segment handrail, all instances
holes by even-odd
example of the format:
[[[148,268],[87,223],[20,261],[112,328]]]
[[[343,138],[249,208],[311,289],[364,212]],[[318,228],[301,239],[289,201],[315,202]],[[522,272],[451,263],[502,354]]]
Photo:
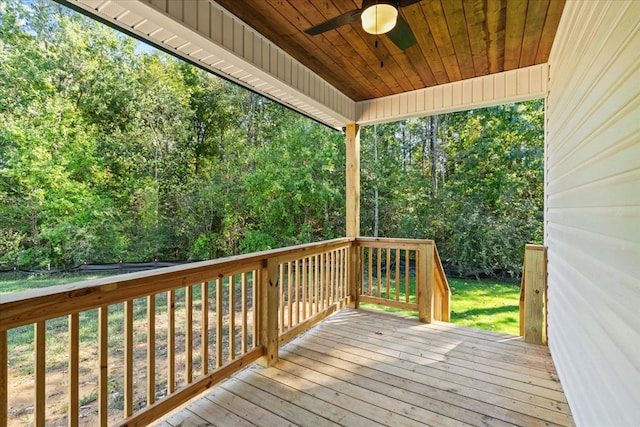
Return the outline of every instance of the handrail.
[[[449,293],[433,240],[342,238],[328,241],[87,281],[16,293],[0,295],[0,427],[7,426],[9,406],[9,339],[14,330],[34,325],[34,423],[42,426],[50,415],[46,406],[47,366],[54,362],[50,349],[52,324],[69,338],[65,349],[69,382],[67,396],[69,426],[78,425],[83,399],[80,385],[89,374],[97,384],[95,391],[100,425],[105,425],[121,410],[119,425],[141,425],[149,423],[253,361],[268,365],[277,362],[279,346],[347,304],[354,306],[359,298],[368,299],[356,291],[363,276],[363,253],[374,250],[386,256],[385,271],[391,270],[391,252],[404,254],[406,276],[412,277],[411,268],[417,269],[417,280],[406,280],[403,286],[412,288],[422,321],[447,320]],[[85,347],[98,349],[95,360],[81,357]],[[398,292],[395,297],[379,298],[386,303],[403,305]],[[120,409],[113,408],[113,389],[120,390]],[[397,273],[400,269],[399,263],[393,267]]]
[[[421,321],[429,322],[433,320],[450,321],[450,289],[435,244],[434,240],[359,237],[355,242],[359,249],[360,264],[358,302],[363,302],[414,311],[418,311]],[[415,279],[411,280],[412,275]]]
[[[520,335],[525,337],[525,342],[537,344],[546,344],[546,329],[545,318],[547,274],[546,266],[547,262],[546,253],[546,247],[539,245],[533,245],[527,244],[525,247],[525,253],[523,265],[519,306]]]
[[[341,238],[322,242],[289,247],[243,255],[198,262],[155,270],[109,277],[7,294],[0,294],[0,331],[44,320],[146,296],[152,293],[158,293],[220,277],[225,277],[248,271],[261,269],[266,259],[278,257],[283,263],[293,260],[300,254],[312,255],[338,247],[354,240],[353,238]]]

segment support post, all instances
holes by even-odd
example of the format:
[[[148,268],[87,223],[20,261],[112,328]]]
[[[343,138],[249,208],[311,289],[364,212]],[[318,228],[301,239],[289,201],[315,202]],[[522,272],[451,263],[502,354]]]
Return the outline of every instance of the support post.
[[[357,237],[360,233],[360,136],[359,125],[354,123],[346,125],[346,237]]]
[[[416,280],[419,320],[426,323],[431,323],[434,318],[434,292],[435,288],[434,277],[434,246],[432,242],[431,244],[420,244],[417,253],[417,265]]]
[[[269,258],[261,270],[260,291],[260,328],[261,344],[264,349],[264,354],[257,362],[263,366],[270,367],[278,361],[278,349],[279,345],[278,334],[278,293],[279,279],[278,268],[279,262],[278,258]]]
[[[524,316],[521,315],[521,319],[524,318],[524,333],[525,343],[543,344],[545,339],[544,322],[544,303],[546,291],[546,248],[538,245],[526,245],[525,250],[525,256],[523,274],[524,298]]]

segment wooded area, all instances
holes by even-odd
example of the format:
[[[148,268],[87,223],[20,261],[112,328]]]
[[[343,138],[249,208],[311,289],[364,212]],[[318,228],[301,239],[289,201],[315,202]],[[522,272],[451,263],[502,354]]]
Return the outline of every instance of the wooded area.
[[[44,1],[0,0],[0,269],[68,266],[89,262],[205,259],[345,236],[345,136],[270,101],[148,47],[60,6]],[[461,274],[519,274],[525,243],[540,243],[542,239],[544,101],[536,101],[362,128],[362,235],[435,239],[444,263]]]

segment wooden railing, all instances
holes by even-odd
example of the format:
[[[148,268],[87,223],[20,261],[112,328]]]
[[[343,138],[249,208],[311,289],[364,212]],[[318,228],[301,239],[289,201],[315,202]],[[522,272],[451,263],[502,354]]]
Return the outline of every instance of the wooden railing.
[[[21,414],[21,422],[41,426],[63,408],[67,425],[78,425],[82,409],[89,403],[98,408],[97,425],[146,425],[253,361],[268,365],[277,362],[280,345],[347,304],[355,305],[358,299],[395,306],[417,307],[423,322],[433,319],[448,320],[449,291],[433,242],[390,239],[345,238],[325,242],[94,280],[11,294],[0,295],[0,427],[7,426],[10,406],[14,409],[26,405],[14,401],[13,384],[9,384],[9,369],[22,369],[31,380],[33,411]],[[33,333],[29,348],[16,348],[12,336],[28,336]],[[53,408],[47,403],[52,395],[60,395],[66,387],[66,403]],[[370,269],[362,269],[370,260],[375,260]],[[370,277],[374,265],[380,274]],[[54,375],[61,370],[68,372],[62,377]],[[357,286],[367,291],[358,295]],[[401,257],[405,260],[404,268],[399,264]]]
[[[537,344],[546,344],[546,322],[545,318],[547,274],[546,263],[547,265],[546,250],[545,246],[535,245],[526,245],[522,276],[519,310],[520,314],[520,335],[524,337],[526,342]]]
[[[428,322],[433,320],[450,321],[450,290],[435,244],[432,240],[391,239],[387,238],[359,238],[356,243],[359,249],[359,276],[357,301],[418,312],[420,320]]]

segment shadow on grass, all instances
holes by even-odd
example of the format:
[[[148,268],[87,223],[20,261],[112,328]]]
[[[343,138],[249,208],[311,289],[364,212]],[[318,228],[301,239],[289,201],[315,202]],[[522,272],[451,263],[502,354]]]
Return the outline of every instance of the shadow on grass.
[[[506,313],[519,313],[519,307],[512,305],[507,305],[499,307],[481,308],[476,308],[459,312],[451,311],[451,318],[461,318],[473,316],[483,315],[490,315]]]

